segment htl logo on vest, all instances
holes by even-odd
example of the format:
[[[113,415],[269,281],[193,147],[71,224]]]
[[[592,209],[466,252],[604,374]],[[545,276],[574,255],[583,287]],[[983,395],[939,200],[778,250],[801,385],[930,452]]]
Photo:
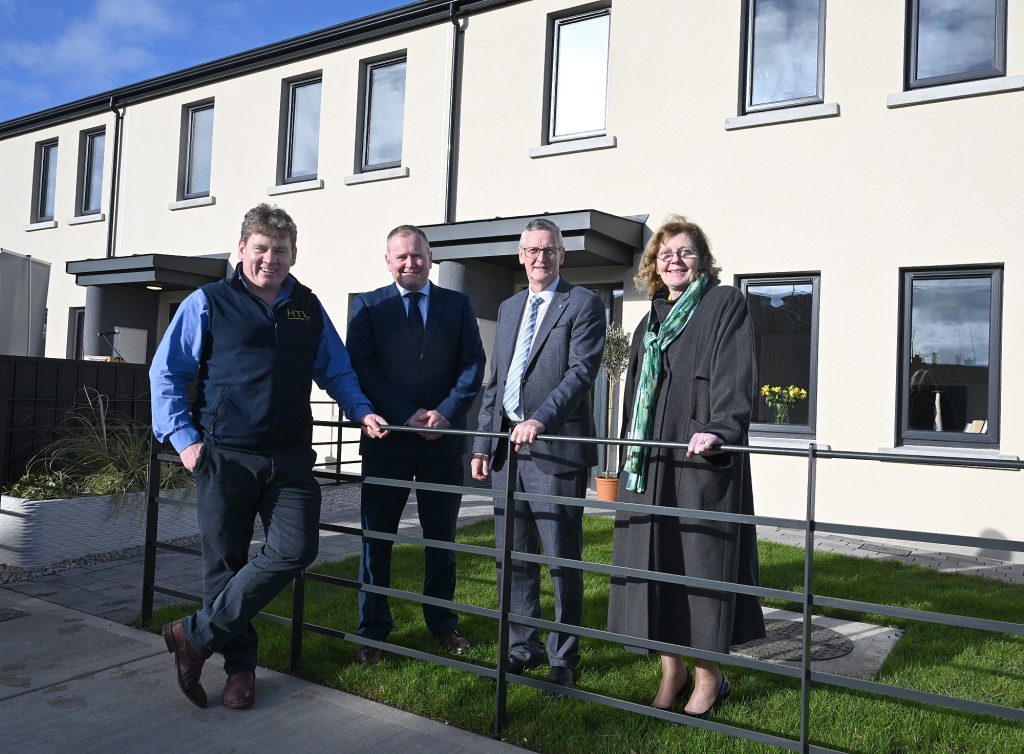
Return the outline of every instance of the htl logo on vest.
[[[310,317],[304,310],[298,309],[287,309],[287,320],[311,321]]]

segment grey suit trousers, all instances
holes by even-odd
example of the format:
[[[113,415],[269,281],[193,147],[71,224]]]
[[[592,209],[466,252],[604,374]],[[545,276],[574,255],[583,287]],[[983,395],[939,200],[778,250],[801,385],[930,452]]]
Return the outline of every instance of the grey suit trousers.
[[[512,550],[535,554],[542,552],[547,556],[580,560],[582,553],[582,507],[530,501],[517,501]],[[516,491],[571,497],[584,497],[588,472],[584,470],[555,475],[542,473],[530,459],[529,446],[524,446],[519,456]],[[581,625],[583,616],[583,572],[577,569],[551,567],[555,601],[555,621],[567,625]],[[539,564],[513,561],[509,611],[513,613],[530,617],[540,617],[540,568]],[[510,654],[532,664],[543,662],[544,648],[537,628],[510,622]],[[574,669],[579,663],[579,637],[573,634],[562,632],[551,632],[548,637],[547,652],[549,664]],[[504,504],[495,504],[496,547],[504,547]],[[504,489],[507,476],[507,463],[492,472],[493,489]],[[499,563],[498,574],[499,591],[502,577]]]

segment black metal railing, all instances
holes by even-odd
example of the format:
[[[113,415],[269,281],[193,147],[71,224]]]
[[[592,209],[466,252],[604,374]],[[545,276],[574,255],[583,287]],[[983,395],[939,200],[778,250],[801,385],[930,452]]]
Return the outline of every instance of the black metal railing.
[[[522,493],[509,486],[491,491],[490,496],[503,502],[504,545],[499,549],[368,530],[350,526],[320,523],[321,530],[493,557],[501,573],[498,610],[428,597],[414,593],[306,571],[295,580],[291,619],[261,612],[260,617],[291,626],[290,671],[294,672],[301,661],[303,633],[308,632],[345,640],[404,656],[451,667],[496,680],[494,732],[501,733],[507,717],[507,689],[510,682],[664,720],[798,752],[833,752],[810,742],[810,697],[814,685],[830,686],[1015,721],[1024,721],[1024,710],[1006,706],[814,671],[811,665],[812,616],[815,607],[841,609],[1020,636],[1024,634],[1024,624],[829,597],[814,593],[814,534],[835,533],[1024,552],[1023,541],[851,525],[816,520],[816,473],[819,460],[841,460],[1020,471],[1024,466],[1020,460],[840,451],[809,444],[808,449],[722,445],[721,450],[726,453],[807,458],[805,519],[725,513]],[[508,610],[512,561],[533,563],[789,601],[802,605],[802,666],[793,667],[733,654],[727,654],[514,614]],[[794,739],[663,710],[575,688],[566,688],[525,676],[507,673],[509,622],[666,653],[679,654],[801,680],[799,737]],[[516,504],[527,500],[663,516],[769,526],[804,531],[803,590],[794,591],[732,583],[514,551],[512,547]],[[498,662],[493,668],[419,651],[304,621],[305,583],[310,581],[444,607],[498,621]],[[161,549],[199,554],[199,550],[156,542],[157,490],[150,488],[142,611],[143,625],[151,618],[154,592],[200,602],[200,597],[155,585],[156,550]],[[405,481],[338,473],[337,478],[370,484],[481,495],[481,488]],[[682,443],[624,441],[615,439],[542,436],[547,441],[597,444],[642,445],[683,450],[688,446]],[[508,433],[432,430],[444,434],[492,438],[508,444]],[[517,479],[517,453],[508,453],[507,480]],[[313,422],[317,425],[358,428],[353,422]],[[389,431],[410,432],[416,429],[394,426]],[[154,471],[159,460],[174,458],[154,454]]]

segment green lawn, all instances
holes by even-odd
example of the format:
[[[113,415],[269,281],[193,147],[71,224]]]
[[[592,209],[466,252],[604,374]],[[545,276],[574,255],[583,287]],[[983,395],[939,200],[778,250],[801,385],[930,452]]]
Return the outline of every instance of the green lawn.
[[[1024,726],[1011,722],[816,686],[812,695],[811,736],[814,744],[855,752],[1024,752]],[[898,626],[906,632],[875,680],[922,690],[1024,708],[1024,638],[827,610],[821,614]],[[504,740],[540,752],[695,752],[778,751],[722,735],[676,725],[569,698],[547,702],[539,691],[510,683]],[[392,655],[371,669],[353,662],[358,645],[307,633],[300,674],[311,680],[483,734],[491,733],[494,715],[494,682],[468,673]],[[923,568],[821,553],[815,555],[816,592],[824,595],[1024,623],[1024,588],[978,577],[942,574]],[[733,686],[732,696],[713,720],[796,739],[799,725],[799,683],[794,680],[733,667],[726,669]],[[612,644],[583,638],[578,687],[646,705],[658,686],[658,658],[633,655]],[[356,622],[356,592],[311,582],[306,589],[306,621],[352,632]],[[459,553],[457,602],[497,608],[493,560]],[[761,580],[765,586],[800,591],[804,553],[798,548],[761,542]],[[391,600],[396,626],[390,640],[407,647],[435,653],[437,646],[423,624],[419,605]],[[496,621],[464,614],[460,628],[474,644],[467,661],[493,667],[497,661]],[[419,592],[422,579],[422,548],[401,545],[395,549],[393,587]],[[261,621],[261,665],[286,671],[288,658],[288,628]],[[608,576],[586,573],[585,625],[602,630],[606,624]],[[585,519],[585,560],[610,563],[612,524],[607,517]],[[493,525],[488,521],[460,530],[459,542],[493,547]],[[357,558],[316,567],[319,572],[356,579]],[[155,627],[188,611],[182,606],[159,610],[152,621]],[[290,589],[269,606],[272,613],[290,614]],[[545,579],[543,617],[554,620],[550,582]],[[772,606],[800,610],[791,603],[771,602]],[[547,668],[530,671],[542,679]]]

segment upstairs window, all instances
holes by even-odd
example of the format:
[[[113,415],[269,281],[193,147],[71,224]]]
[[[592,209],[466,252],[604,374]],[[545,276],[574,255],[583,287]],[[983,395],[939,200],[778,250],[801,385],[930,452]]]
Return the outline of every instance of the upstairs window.
[[[606,121],[610,32],[610,9],[601,10],[554,20],[552,36],[552,63],[549,73],[548,142],[603,135],[606,131]]]
[[[214,108],[213,101],[183,107],[180,160],[181,184],[179,190],[179,199],[193,199],[210,196],[211,187],[212,150],[213,142]]]
[[[82,132],[79,149],[79,178],[78,182],[76,215],[81,216],[98,214],[101,208],[105,143],[105,129]]]
[[[37,144],[36,149],[33,194],[32,222],[48,222],[54,220],[58,145],[57,139]]]
[[[283,110],[285,121],[282,168],[280,177],[283,183],[289,183],[316,179],[318,171],[318,156],[322,82],[320,78],[285,83],[285,98]]]
[[[1006,0],[911,0],[909,5],[906,84],[907,88],[921,87],[1003,76],[1006,70]]]
[[[816,273],[767,277],[751,277],[740,280],[740,286],[747,299],[755,337],[755,366],[757,379],[751,430],[758,432],[795,434],[813,434],[816,424],[818,319],[820,278]],[[760,393],[764,385],[786,389],[793,386],[807,391],[807,397],[796,400],[780,418]]]
[[[823,98],[825,0],[747,0],[745,7],[745,78],[744,111],[748,113],[773,108],[821,103]]]
[[[899,440],[902,445],[996,445],[999,438],[998,430],[1001,288],[1002,270],[998,268],[917,270],[904,271],[901,300],[902,323],[899,380]]]
[[[407,62],[405,56],[372,63],[364,64],[362,108],[360,172],[399,167],[402,162],[404,113]]]

